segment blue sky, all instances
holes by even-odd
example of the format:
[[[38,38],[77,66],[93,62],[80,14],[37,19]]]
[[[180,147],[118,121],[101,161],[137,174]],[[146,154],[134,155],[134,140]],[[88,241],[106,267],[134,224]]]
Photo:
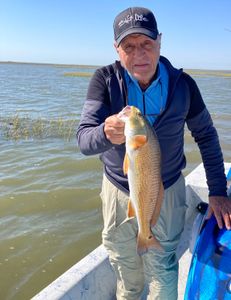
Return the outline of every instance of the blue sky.
[[[113,62],[117,57],[113,44],[113,31],[112,26],[114,18],[120,11],[130,6],[143,6],[151,9],[155,14],[160,32],[162,32],[162,55],[167,56],[176,67],[211,69],[231,69],[231,0],[176,0],[172,1],[162,0],[150,1],[152,0],[133,1],[123,0],[119,1],[105,0],[100,1],[84,0],[0,0],[0,61],[14,61],[37,62],[69,64],[83,64],[104,65]]]

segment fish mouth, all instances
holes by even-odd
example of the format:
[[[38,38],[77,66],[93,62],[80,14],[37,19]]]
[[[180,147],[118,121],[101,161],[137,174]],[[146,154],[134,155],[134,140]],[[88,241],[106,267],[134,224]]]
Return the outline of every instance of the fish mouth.
[[[125,121],[129,118],[133,116],[141,115],[141,113],[137,107],[133,106],[126,105],[128,106],[124,107],[122,111],[120,113],[119,111],[118,118],[119,118],[124,121]]]
[[[125,122],[130,116],[132,112],[132,106],[127,105],[126,108],[125,106],[121,112],[119,112],[118,117],[120,119]]]

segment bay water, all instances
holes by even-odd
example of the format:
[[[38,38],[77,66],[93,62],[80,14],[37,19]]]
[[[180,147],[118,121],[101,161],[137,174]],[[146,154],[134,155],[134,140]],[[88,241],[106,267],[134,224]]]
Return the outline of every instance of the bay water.
[[[0,202],[0,299],[7,300],[27,300],[37,293],[101,243],[102,218],[99,194],[102,176],[102,166],[97,156],[86,157],[80,153],[76,144],[75,134],[90,79],[88,75],[94,71],[96,67],[13,63],[0,63]],[[211,114],[219,135],[225,160],[230,162],[231,158],[231,77],[229,71],[215,72],[197,70],[191,72],[199,87],[205,102]],[[186,128],[185,133],[185,150],[188,163],[184,173],[187,174],[201,162],[199,151]]]

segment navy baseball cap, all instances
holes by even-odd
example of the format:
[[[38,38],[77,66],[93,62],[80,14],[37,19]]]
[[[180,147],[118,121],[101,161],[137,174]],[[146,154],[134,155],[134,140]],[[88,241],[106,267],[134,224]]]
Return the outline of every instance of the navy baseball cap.
[[[139,34],[143,34],[155,40],[156,40],[158,34],[159,34],[155,17],[153,13],[149,10],[145,8],[141,7],[130,7],[118,14],[115,19],[113,24],[114,32],[114,38],[118,46],[122,40],[128,35],[137,33]]]

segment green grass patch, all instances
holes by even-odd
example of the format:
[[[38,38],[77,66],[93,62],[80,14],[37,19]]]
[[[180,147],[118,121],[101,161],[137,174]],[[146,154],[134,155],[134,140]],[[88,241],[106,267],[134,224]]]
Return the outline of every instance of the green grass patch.
[[[193,76],[208,76],[223,77],[227,77],[231,78],[231,72],[229,71],[224,71],[202,70],[195,70],[189,69],[184,71],[188,72],[187,73]]]
[[[26,116],[20,116],[17,112],[16,114],[8,117],[0,118],[0,135],[7,139],[16,141],[23,140],[54,138],[59,138],[69,141],[75,137],[78,121],[77,119],[68,119],[58,118],[54,119],[40,118],[32,119]]]
[[[67,72],[63,74],[65,75],[63,76],[76,77],[90,77],[94,74],[90,72]]]

